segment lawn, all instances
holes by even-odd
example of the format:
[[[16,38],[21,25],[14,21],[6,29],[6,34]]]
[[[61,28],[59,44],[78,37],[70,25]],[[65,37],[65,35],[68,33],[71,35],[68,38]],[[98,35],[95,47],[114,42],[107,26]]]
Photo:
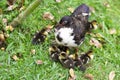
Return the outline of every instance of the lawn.
[[[8,32],[9,36],[6,40],[7,44],[6,50],[0,50],[0,80],[68,80],[69,74],[69,69],[67,69],[62,66],[58,63],[54,62],[50,59],[48,49],[54,38],[54,36],[52,32],[49,36],[48,34],[48,39],[42,44],[36,45],[32,45],[31,42],[32,39],[34,34],[37,30],[39,30],[48,25],[53,25],[55,21],[50,20],[44,20],[42,16],[45,12],[49,12],[53,14],[54,18],[54,20],[59,21],[62,16],[71,14],[70,13],[70,11],[66,8],[75,8],[81,4],[84,3],[88,5],[94,9],[94,12],[92,12],[89,20],[97,20],[98,24],[98,28],[94,30],[92,30],[92,33],[95,34],[99,33],[103,36],[104,44],[102,44],[102,47],[98,48],[94,46],[89,44],[90,40],[93,36],[89,34],[86,35],[86,37],[85,41],[79,48],[79,53],[88,51],[89,49],[93,49],[94,58],[89,64],[89,66],[85,72],[86,73],[83,73],[77,69],[75,69],[76,80],[87,80],[84,76],[87,74],[91,74],[94,78],[94,80],[108,80],[109,73],[112,71],[115,71],[115,76],[114,80],[120,80],[120,29],[120,25],[119,27],[120,19],[120,5],[119,7],[120,1],[118,0],[92,0],[94,1],[87,0],[81,1],[83,0],[63,0],[59,3],[58,3],[54,0],[42,0],[41,4],[19,25],[12,32]],[[2,23],[2,19],[5,18],[10,22],[20,13],[19,10],[15,10],[7,12],[4,11],[7,9],[6,4],[6,0],[0,0],[0,9],[2,9],[4,13],[0,15],[0,29],[4,28],[6,26]],[[24,6],[27,8],[28,5],[32,3],[32,0],[25,0]],[[13,60],[12,57],[18,54],[19,56],[19,60]],[[43,64],[40,65],[36,64],[37,59],[38,60],[42,60]],[[109,34],[111,29],[115,29],[115,31],[113,34]],[[35,54],[31,54],[31,50],[35,49]]]

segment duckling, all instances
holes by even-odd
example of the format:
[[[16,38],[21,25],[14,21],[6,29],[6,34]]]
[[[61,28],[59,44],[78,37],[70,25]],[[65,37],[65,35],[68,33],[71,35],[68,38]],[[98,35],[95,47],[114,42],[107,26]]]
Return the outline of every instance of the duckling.
[[[56,62],[59,61],[58,56],[59,58],[60,50],[56,45],[51,45],[49,48],[49,53],[52,60]]]
[[[65,46],[58,45],[55,43],[51,44],[51,46],[49,48],[49,52],[50,56],[53,61],[60,61],[58,59],[59,55],[61,52],[65,52],[65,53],[69,54],[69,48]]]
[[[58,49],[62,52],[64,52],[68,54],[70,54],[69,49],[69,47],[65,46],[58,45]]]
[[[36,32],[32,40],[33,45],[34,44],[38,44],[44,42],[48,34],[51,30],[52,27],[47,26],[49,27],[44,28],[41,30]]]
[[[70,58],[74,60],[74,65],[80,69],[80,70],[84,72],[86,69],[86,68],[83,63],[81,59],[79,58],[78,54],[73,54],[69,55]]]
[[[74,61],[70,58],[68,57],[67,53],[63,52],[61,52],[59,56],[60,63],[65,67],[68,68],[74,68]]]
[[[93,55],[91,50],[85,53],[86,54],[81,54],[80,59],[82,60],[83,64],[87,64],[89,61],[93,59],[94,55]]]
[[[96,20],[92,20],[90,23],[89,21],[87,25],[89,26],[89,30],[87,31],[93,30],[91,29],[96,29],[98,25]]]

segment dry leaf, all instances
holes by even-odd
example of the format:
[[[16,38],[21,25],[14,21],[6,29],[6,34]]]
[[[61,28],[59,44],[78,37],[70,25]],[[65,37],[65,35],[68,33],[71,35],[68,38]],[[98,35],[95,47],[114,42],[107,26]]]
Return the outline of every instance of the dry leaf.
[[[90,43],[90,45],[93,45],[97,47],[97,48],[101,48],[102,46],[102,45],[99,41],[94,38],[91,38]]]
[[[75,76],[74,71],[72,68],[70,68],[69,73],[71,77],[74,77]]]
[[[116,29],[110,29],[109,32],[109,34],[116,34]]]
[[[0,41],[3,41],[4,43],[5,39],[4,34],[2,33],[0,33]]]
[[[0,33],[0,47],[3,47],[5,44],[5,37],[3,32],[1,30]]]
[[[54,16],[49,12],[45,12],[43,16],[43,19],[47,20],[45,19],[52,20],[54,19]]]
[[[62,1],[60,0],[56,0],[56,2],[60,3]]]
[[[11,26],[6,26],[5,29],[8,30],[13,31],[15,29]]]
[[[90,12],[95,13],[95,9],[93,7],[89,7],[90,11]]]
[[[66,8],[72,13],[74,12],[74,8],[68,7],[70,8]]]
[[[86,74],[84,77],[90,80],[94,80],[94,78],[92,74]]]
[[[73,69],[71,67],[69,71],[70,76],[68,80],[75,80],[76,78],[76,76]]]
[[[6,49],[3,47],[1,47],[1,50],[4,51]]]
[[[32,49],[31,52],[31,54],[35,54],[36,53],[35,49]]]
[[[43,64],[43,61],[42,60],[38,60],[37,59],[36,64],[39,65]]]
[[[115,76],[115,71],[111,71],[109,74],[109,80],[113,80]]]
[[[20,59],[15,55],[13,55],[12,58],[13,60],[18,61]]]

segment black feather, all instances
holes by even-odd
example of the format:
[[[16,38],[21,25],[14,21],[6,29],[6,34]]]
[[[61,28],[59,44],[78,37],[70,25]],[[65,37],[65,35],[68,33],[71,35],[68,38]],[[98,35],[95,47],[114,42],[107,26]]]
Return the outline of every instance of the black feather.
[[[90,12],[89,7],[85,4],[81,4],[80,6],[76,8],[72,14],[74,16],[80,19],[84,19],[84,17],[87,21],[88,20]],[[84,16],[83,13],[89,14],[85,16]]]

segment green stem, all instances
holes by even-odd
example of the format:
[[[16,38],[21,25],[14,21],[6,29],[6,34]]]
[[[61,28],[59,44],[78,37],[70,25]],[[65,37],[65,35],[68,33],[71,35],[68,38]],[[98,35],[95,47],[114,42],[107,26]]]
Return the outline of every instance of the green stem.
[[[34,11],[36,7],[38,7],[41,1],[42,0],[37,0],[35,1],[31,4],[30,4],[26,10],[18,15],[19,16],[15,18],[10,24],[11,26],[15,27],[19,24],[32,12],[33,12],[33,9]]]

